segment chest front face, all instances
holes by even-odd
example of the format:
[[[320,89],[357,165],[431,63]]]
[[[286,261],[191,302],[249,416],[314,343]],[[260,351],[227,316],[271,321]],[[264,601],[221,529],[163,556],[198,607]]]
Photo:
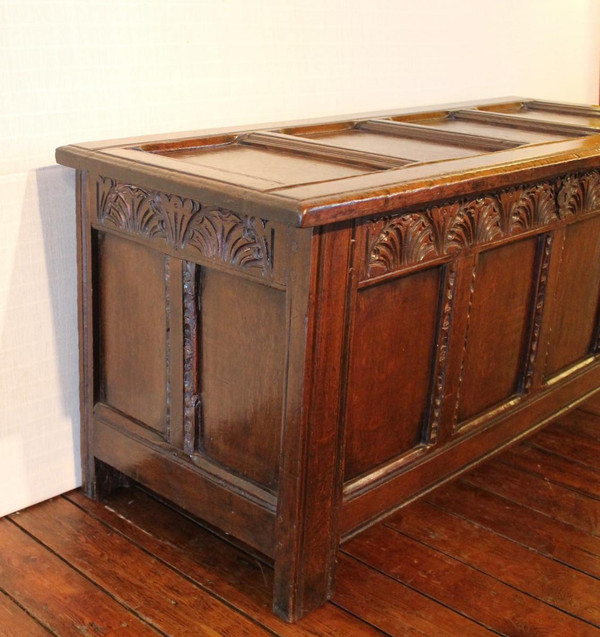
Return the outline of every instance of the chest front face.
[[[131,477],[275,561],[275,610],[287,618],[297,617],[329,595],[338,542],[410,499],[512,441],[594,390],[599,385],[600,201],[599,113],[593,109],[529,101],[241,132],[197,135],[183,140],[148,140],[63,148],[58,155],[78,169],[78,219],[83,438],[86,489],[93,496]]]

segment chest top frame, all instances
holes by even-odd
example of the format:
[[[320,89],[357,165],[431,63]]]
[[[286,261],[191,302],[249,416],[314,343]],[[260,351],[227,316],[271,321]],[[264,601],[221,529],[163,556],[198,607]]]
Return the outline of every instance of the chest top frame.
[[[291,622],[325,601],[332,594],[338,545],[398,507],[531,432],[600,387],[600,108],[509,97],[502,100],[352,116],[344,118],[71,145],[57,149],[57,162],[77,169],[77,196],[83,486],[89,497],[99,497],[132,478],[274,561],[274,612]]]

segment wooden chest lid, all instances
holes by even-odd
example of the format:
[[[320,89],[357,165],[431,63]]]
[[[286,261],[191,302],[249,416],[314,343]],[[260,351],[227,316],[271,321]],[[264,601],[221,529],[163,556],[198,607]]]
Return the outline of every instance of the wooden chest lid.
[[[600,107],[554,103],[528,99],[507,98],[493,101],[351,116],[340,119],[268,125],[249,129],[218,130],[71,145],[57,149],[57,162],[82,170],[90,170],[130,183],[180,195],[250,215],[257,215],[293,225],[314,226],[404,209],[545,178],[570,171],[580,171],[600,164]]]

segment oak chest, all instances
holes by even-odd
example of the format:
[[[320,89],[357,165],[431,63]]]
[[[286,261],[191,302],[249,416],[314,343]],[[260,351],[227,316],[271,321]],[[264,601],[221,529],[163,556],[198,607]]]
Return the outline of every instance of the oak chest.
[[[600,109],[523,99],[501,101],[364,115],[328,120],[75,145],[58,148],[57,161],[77,169],[80,334],[84,485],[87,494],[97,498],[128,476],[274,560],[274,611],[291,621],[323,602],[332,592],[338,544],[404,503],[528,433],[596,390],[600,384]]]

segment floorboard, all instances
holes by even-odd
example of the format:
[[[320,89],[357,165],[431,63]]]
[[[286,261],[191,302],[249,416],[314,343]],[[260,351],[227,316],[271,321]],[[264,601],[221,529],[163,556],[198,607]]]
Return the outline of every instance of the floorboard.
[[[292,626],[278,619],[270,612],[273,572],[266,560],[219,538],[190,517],[138,487],[118,490],[104,503],[93,502],[76,491],[0,519],[0,637],[121,635],[138,637],[195,635],[317,637],[391,635],[396,636],[559,635],[600,637],[600,458],[600,397],[563,416],[527,440],[410,505],[347,542],[340,551],[336,593],[333,600]]]
[[[29,615],[14,601],[4,593],[0,593],[0,617],[2,620],[0,623],[0,637],[13,637],[16,635],[27,635],[31,637],[47,637],[52,634],[49,630],[45,628]]]

